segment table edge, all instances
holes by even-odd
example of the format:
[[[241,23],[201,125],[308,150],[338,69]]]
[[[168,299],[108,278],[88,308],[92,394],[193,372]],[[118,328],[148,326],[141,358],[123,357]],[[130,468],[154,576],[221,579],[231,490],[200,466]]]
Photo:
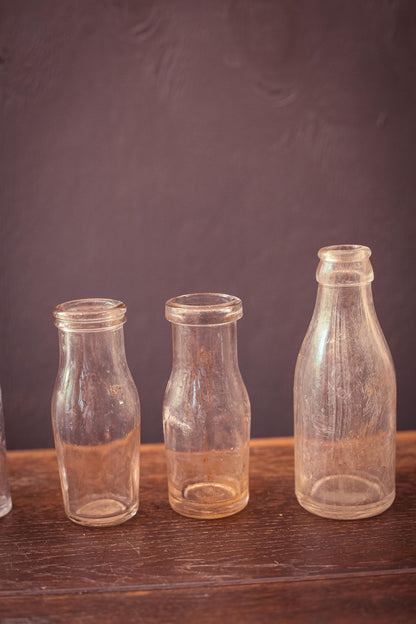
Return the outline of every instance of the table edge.
[[[293,436],[289,436],[287,437],[252,438],[250,442],[250,448],[282,446],[293,446],[294,440]],[[28,455],[40,455],[45,454],[50,455],[55,454],[55,448],[41,448],[39,449],[16,449],[7,451],[8,456],[18,457]],[[405,431],[397,431],[396,438],[398,442],[405,441],[416,441],[416,430],[409,430]],[[150,452],[161,451],[165,448],[163,443],[145,443],[140,446],[142,452],[146,454]]]

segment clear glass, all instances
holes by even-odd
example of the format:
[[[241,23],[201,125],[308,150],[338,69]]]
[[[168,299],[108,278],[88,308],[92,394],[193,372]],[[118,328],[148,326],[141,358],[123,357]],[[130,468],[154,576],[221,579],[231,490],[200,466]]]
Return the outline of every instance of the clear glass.
[[[7,458],[4,424],[2,401],[2,394],[0,388],[0,517],[4,516],[12,509],[12,501],[10,493],[9,481],[8,477]]]
[[[166,318],[172,323],[173,339],[173,367],[164,398],[163,414],[170,504],[176,512],[189,517],[206,519],[224,517],[238,512],[246,506],[248,499],[249,442],[250,436],[250,401],[238,367],[236,322],[242,315],[242,304],[240,299],[224,294],[204,293],[179,296],[166,302]]]
[[[55,323],[59,330],[60,362],[52,400],[52,418],[65,511],[72,521],[89,526],[107,526],[119,524],[132,517],[138,509],[139,479],[140,409],[138,393],[127,364],[125,355],[123,329],[126,307],[122,302],[103,299],[87,299],[67,302],[56,307],[54,311]]]
[[[373,273],[369,259],[371,252],[368,247],[356,245],[340,245],[323,248],[319,252],[320,263],[317,270],[318,292],[314,313],[297,360],[294,387],[295,443],[295,488],[298,501],[306,510],[321,516],[338,519],[355,519],[373,516],[382,512],[392,504],[395,494],[396,385],[394,368],[390,352],[376,316],[371,289]]]

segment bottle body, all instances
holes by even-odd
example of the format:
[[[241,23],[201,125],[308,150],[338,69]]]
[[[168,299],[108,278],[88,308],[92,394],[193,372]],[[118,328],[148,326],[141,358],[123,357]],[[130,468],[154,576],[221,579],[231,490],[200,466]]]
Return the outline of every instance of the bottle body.
[[[343,245],[320,249],[321,262],[317,274],[319,284],[315,311],[297,359],[294,388],[295,437],[295,491],[300,504],[313,513],[329,518],[350,519],[369,517],[382,512],[392,504],[395,494],[396,383],[392,358],[375,313],[371,290],[372,271],[369,259],[370,251],[367,247]]]
[[[5,434],[1,390],[0,388],[0,517],[2,517],[10,511],[12,507],[12,503],[8,475],[7,458]]]
[[[224,309],[237,305],[241,310],[241,301],[225,295],[203,294],[178,297],[166,304],[167,319],[172,321],[173,343],[173,367],[164,398],[163,419],[167,462],[169,497],[172,508],[183,515],[198,518],[220,518],[236,513],[245,507],[248,501],[248,486],[250,419],[250,404],[247,392],[239,370],[237,356],[236,321],[238,314],[235,309],[224,319]],[[179,313],[182,318],[175,318],[175,311],[169,310],[172,301],[183,308]],[[211,315],[208,308],[216,305]]]
[[[140,426],[140,407],[138,394],[125,359],[123,328],[125,305],[111,300],[80,300],[60,305],[55,309],[60,343],[60,363],[52,400],[52,420],[65,510],[69,518],[79,524],[90,526],[109,526],[121,523],[133,516],[138,510]]]

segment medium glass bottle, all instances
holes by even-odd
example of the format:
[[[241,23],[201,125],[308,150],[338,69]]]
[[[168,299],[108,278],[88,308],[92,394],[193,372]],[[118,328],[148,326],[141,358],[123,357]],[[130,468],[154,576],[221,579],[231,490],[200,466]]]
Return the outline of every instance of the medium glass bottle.
[[[12,501],[10,493],[9,481],[8,476],[7,457],[4,424],[1,388],[0,391],[0,517],[4,516],[12,509]]]
[[[322,248],[318,254],[320,261],[317,271],[318,291],[314,313],[297,360],[294,387],[295,441],[295,488],[298,501],[306,510],[321,516],[338,519],[353,519],[369,517],[381,513],[391,505],[395,496],[395,452],[396,386],[394,368],[390,352],[378,321],[373,303],[371,287],[373,272],[369,259],[371,252],[368,247],[357,245],[340,245]]]
[[[163,414],[170,504],[175,511],[186,516],[205,519],[224,517],[238,512],[244,508],[248,501],[249,440],[250,436],[250,404],[247,392],[239,370],[237,354],[237,334],[236,321],[242,317],[242,301],[236,297],[222,294],[204,293],[183,295],[169,300],[166,304],[166,318],[172,323],[173,339],[173,367],[164,398]]]
[[[126,307],[122,302],[104,299],[86,299],[65,302],[54,309],[55,323],[59,330],[60,362],[52,400],[52,418],[65,510],[69,518],[76,523],[91,526],[106,526],[119,524],[133,516],[138,508],[139,480],[140,410],[138,393],[130,373],[125,356],[123,326],[126,319]]]

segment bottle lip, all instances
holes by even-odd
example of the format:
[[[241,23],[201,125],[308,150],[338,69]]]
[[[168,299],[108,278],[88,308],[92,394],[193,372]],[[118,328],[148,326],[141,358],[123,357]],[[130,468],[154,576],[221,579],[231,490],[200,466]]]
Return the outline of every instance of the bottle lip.
[[[322,261],[331,262],[358,262],[367,259],[371,256],[371,249],[367,246],[356,244],[340,244],[338,245],[332,245],[321,248],[318,252],[318,256]]]
[[[53,312],[55,319],[55,325],[60,329],[71,331],[98,331],[113,328],[124,324],[126,320],[126,306],[123,302],[116,300],[101,298],[90,298],[73,300],[62,303],[56,306]]]
[[[326,247],[320,249],[318,253],[320,260],[316,273],[316,279],[322,285],[339,287],[356,286],[364,285],[370,283],[374,278],[374,273],[369,258],[371,254],[370,248],[362,245],[356,245],[345,244],[341,245],[334,245]]]
[[[226,294],[207,292],[209,293],[192,293],[178,296],[170,299],[166,302],[165,309],[165,315],[167,320],[175,324],[188,325],[216,325],[230,323],[235,321],[241,318],[243,314],[242,307],[242,301],[238,297]]]

